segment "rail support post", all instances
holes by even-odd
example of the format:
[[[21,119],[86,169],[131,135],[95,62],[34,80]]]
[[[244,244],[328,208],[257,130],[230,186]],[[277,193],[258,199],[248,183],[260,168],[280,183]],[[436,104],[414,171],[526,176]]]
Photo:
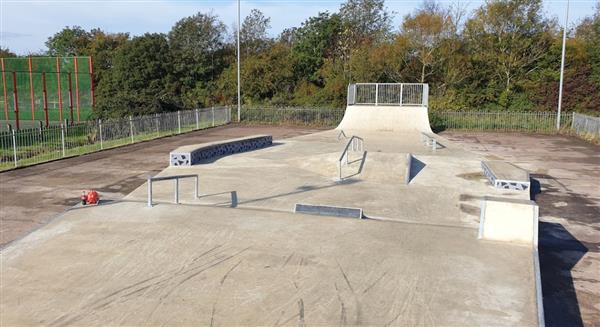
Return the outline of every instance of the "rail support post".
[[[13,148],[14,166],[16,167],[18,166],[17,153],[17,147],[15,130],[13,128],[12,130],[12,136]]]
[[[133,122],[131,114],[129,117],[130,133],[131,142],[132,144],[134,143],[134,139]]]
[[[196,200],[199,196],[199,178],[197,175],[195,178],[195,198]]]
[[[147,205],[148,207],[152,207],[152,178],[149,176],[147,179],[147,186],[148,190]]]
[[[66,156],[65,145],[65,128],[64,124],[61,124],[61,139],[62,153],[62,157],[64,157]]]
[[[178,134],[182,133],[181,132],[181,118],[180,111],[177,111],[177,115],[178,127]]]
[[[211,107],[212,117],[212,127],[216,126],[215,125],[215,114],[214,107],[215,106]]]
[[[175,204],[179,204],[179,180],[177,177],[175,180]]]
[[[199,128],[199,110],[197,107],[195,110],[196,129],[197,131]]]

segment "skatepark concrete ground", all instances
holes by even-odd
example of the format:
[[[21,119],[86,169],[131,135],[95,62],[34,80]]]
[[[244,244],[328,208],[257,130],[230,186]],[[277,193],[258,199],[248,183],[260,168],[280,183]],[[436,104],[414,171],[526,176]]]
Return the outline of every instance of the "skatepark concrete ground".
[[[124,151],[121,149],[110,150],[105,152],[77,158],[69,159],[59,162],[51,163],[45,165],[55,165],[58,163],[62,163],[62,167],[53,167],[56,169],[50,169],[42,167],[43,165],[27,168],[12,172],[0,175],[2,179],[2,195],[3,211],[5,211],[5,203],[10,203],[10,205],[16,207],[10,209],[10,211],[3,212],[3,216],[10,214],[9,219],[16,219],[17,221],[25,222],[26,227],[23,230],[30,228],[35,224],[27,224],[26,220],[27,212],[25,209],[31,208],[28,205],[23,203],[19,204],[19,197],[12,198],[13,201],[5,201],[7,194],[14,190],[21,189],[17,186],[22,185],[22,180],[19,180],[18,176],[12,175],[13,179],[9,180],[5,183],[5,174],[25,174],[21,177],[28,177],[27,187],[22,189],[32,191],[38,187],[42,188],[46,186],[47,190],[52,190],[58,180],[67,180],[66,184],[64,181],[62,182],[66,185],[63,192],[46,192],[45,199],[49,203],[55,201],[62,196],[62,199],[68,199],[67,194],[69,192],[73,192],[73,196],[77,197],[81,188],[97,187],[97,185],[101,187],[106,186],[106,193],[112,197],[118,197],[119,195],[129,193],[136,185],[141,185],[144,181],[145,173],[149,171],[154,172],[158,171],[165,167],[168,163],[165,153],[179,145],[191,143],[186,141],[187,142],[175,142],[172,144],[166,146],[161,150],[156,151],[151,148],[153,148],[151,142],[144,143],[145,147],[138,148],[139,153],[145,153],[145,160],[148,160],[148,164],[140,165],[135,161],[138,156],[135,155],[136,151],[127,154],[128,158],[123,155],[129,151]],[[380,280],[375,276],[369,275],[369,272],[362,271],[359,267],[350,264],[350,268],[345,266],[352,261],[347,258],[345,252],[333,251],[324,254],[318,261],[323,269],[320,270],[313,267],[312,269],[317,269],[305,275],[303,270],[301,275],[305,277],[308,283],[299,287],[305,292],[314,289],[310,287],[320,287],[318,283],[314,284],[315,280],[310,278],[311,274],[325,275],[324,282],[333,282],[334,289],[341,293],[340,296],[345,304],[337,308],[341,310],[340,315],[335,317],[343,321],[342,318],[344,317],[349,324],[358,316],[354,315],[362,310],[357,310],[356,302],[350,301],[354,298],[348,295],[353,292],[358,292],[362,290],[361,288],[356,286],[356,284],[365,285],[365,291],[369,293],[367,289],[370,285],[369,282],[375,282],[380,283],[385,286],[398,285],[399,281],[400,280],[384,276]],[[502,245],[496,244],[483,245],[479,250],[474,250],[470,249],[466,241],[462,244],[460,240],[464,240],[475,237],[472,230],[466,226],[461,226],[453,232],[451,232],[441,227],[433,226],[418,228],[419,232],[417,232],[411,224],[393,224],[393,226],[402,226],[401,228],[391,227],[397,237],[404,240],[402,243],[414,251],[420,248],[427,250],[427,246],[417,241],[422,239],[426,240],[431,237],[432,234],[439,235],[441,232],[445,236],[459,242],[453,245],[467,249],[473,253],[475,260],[484,260],[484,257],[492,252],[496,255],[496,253],[502,253],[501,249]],[[208,262],[197,262],[197,259],[193,264],[188,262],[184,252],[181,259],[176,262],[182,266],[178,266],[177,269],[181,268],[184,273],[189,271],[183,268],[187,267],[190,269],[189,273],[193,273],[203,269],[202,267],[209,266],[213,264],[224,266],[210,272],[209,274],[214,274],[213,278],[209,276],[205,278],[210,278],[215,281],[219,281],[220,288],[226,282],[220,282],[222,277],[235,276],[227,273],[233,267],[232,271],[238,269],[235,265],[241,259],[241,255],[237,255],[234,249],[229,248],[229,252],[226,251],[215,255],[213,257],[201,259],[204,260],[208,260]],[[553,175],[559,175],[556,180],[560,183],[562,178],[574,179],[570,181],[572,190],[580,192],[590,192],[589,196],[596,199],[598,198],[597,189],[595,194],[594,189],[590,187],[590,182],[594,180],[593,178],[598,176],[597,171],[590,167],[589,163],[583,163],[587,158],[593,160],[594,152],[592,147],[592,151],[583,144],[578,144],[568,149],[569,153],[575,158],[584,158],[584,160],[573,161],[569,162],[569,170],[583,168],[579,170],[583,175],[588,174],[584,181],[577,181],[577,179],[569,178],[568,176],[564,177],[558,173]],[[583,296],[578,295],[582,292],[577,293],[579,300],[578,304],[582,307],[581,312],[583,319],[579,318],[579,323],[585,323],[590,325],[599,320],[593,320],[598,311],[598,308],[594,308],[594,304],[598,302],[597,281],[594,280],[595,276],[593,272],[597,270],[597,261],[591,261],[591,264],[586,267],[580,267],[576,260],[573,264],[572,258],[567,264],[570,263],[578,267],[582,282],[586,281],[587,284],[580,283],[584,285],[589,284],[587,288],[587,293],[583,292]],[[394,270],[403,267],[406,269],[406,261],[402,260],[408,260],[408,263],[415,262],[412,260],[417,260],[418,264],[417,266],[422,265],[422,267],[413,267],[409,263],[408,267],[412,267],[411,269],[420,269],[424,268],[428,271],[434,271],[441,268],[443,270],[447,261],[442,258],[434,256],[428,257],[412,257],[403,252],[401,248],[396,249],[389,249],[393,252],[401,252],[403,256],[393,256],[388,264],[395,268],[391,269],[389,274],[396,275],[400,275],[404,272],[404,275],[409,275],[413,276],[413,274],[422,275],[425,271],[406,270],[401,272]],[[368,320],[374,323],[385,323],[393,320],[396,314],[400,313],[407,317],[411,317],[415,320],[407,320],[408,323],[419,324],[430,324],[436,321],[440,321],[438,316],[429,314],[431,310],[423,310],[419,311],[414,308],[409,306],[405,303],[398,303],[386,302],[383,307],[386,307],[390,309],[388,313],[394,313],[390,316],[386,315],[382,315],[382,320]],[[269,260],[269,256],[265,256],[266,251],[263,244],[252,251],[258,251],[249,257],[254,259],[252,260],[245,261],[238,264],[241,268],[245,263],[250,270],[257,269],[262,265],[271,267],[276,262],[282,261],[281,264],[284,264],[290,254],[285,252],[285,248],[281,249],[282,253],[271,253],[272,257]],[[292,317],[292,319],[286,323],[297,323],[310,310],[304,305],[318,300],[313,297],[301,298],[294,297],[292,298],[288,298],[286,302],[288,306],[281,315],[280,323]],[[428,293],[420,294],[419,289],[421,289],[436,279],[420,278],[417,279],[413,279],[412,287],[398,289],[405,294],[412,294],[415,303],[421,303],[420,306],[431,308],[440,309],[441,307],[432,294],[428,299],[426,294]],[[310,243],[315,242],[321,242],[324,244],[332,244],[327,242],[327,238],[335,238],[330,231],[335,230],[332,225],[328,227],[325,225],[321,226],[327,231],[324,236],[322,231],[315,231],[313,236],[303,245],[307,247],[306,252],[308,258],[299,258],[293,259],[293,256],[288,260],[286,266],[293,262],[298,261],[295,265],[296,265],[294,272],[302,267],[311,266],[310,261],[310,253],[315,250],[310,247]],[[121,242],[131,241],[130,239],[125,240],[127,232],[131,226],[127,226],[127,221],[123,221],[107,220],[103,222],[101,220],[104,214],[111,216],[110,212],[97,215],[97,222],[100,223],[97,230],[88,230],[90,236],[106,237],[107,235],[102,229],[113,223],[124,224],[118,227],[122,227],[123,234],[119,233],[113,239],[109,239],[106,241],[113,240],[115,244],[125,244]],[[502,146],[504,134],[498,134],[493,136],[490,140],[493,144],[495,141],[499,152],[494,154],[502,156],[513,151],[517,151],[527,152],[527,150],[521,150],[519,143],[525,140],[532,142],[539,137],[536,136],[527,135],[508,140],[506,144],[510,144],[510,146]],[[220,244],[214,240],[216,239],[223,238],[224,233],[223,228],[229,230],[232,228],[226,228],[218,224],[225,224],[225,222],[211,221],[207,224],[214,226],[214,229],[210,229],[214,235],[212,239],[197,245],[189,249],[189,253],[196,253],[202,249],[211,249]],[[213,130],[198,132],[197,133],[201,135],[203,133],[221,133],[225,130],[226,137],[222,138],[229,138],[247,135],[264,133],[273,134],[277,140],[277,132],[266,131],[265,129],[257,130],[252,130],[252,128],[242,127],[229,127],[219,131]],[[315,217],[307,217],[312,223],[316,218],[320,225],[322,220],[324,224],[331,224],[331,219],[335,219],[335,227],[346,231],[350,235],[365,233],[364,226],[359,229],[355,229],[357,223],[353,221],[340,220],[335,218]],[[551,154],[554,150],[556,145],[551,139],[547,142],[541,142],[541,145],[536,146],[536,153],[529,153],[530,156],[524,156],[523,163],[534,161],[539,167],[547,167],[550,161],[545,158],[537,158],[536,155],[539,156],[543,154],[545,147],[549,147],[546,154]],[[264,211],[259,210],[255,212],[261,212],[261,216],[268,216],[273,215],[274,217],[259,218],[264,220],[265,225],[277,225],[278,221],[283,220],[289,223],[290,228],[297,230],[309,229],[314,227],[310,223],[295,225],[299,223],[295,218],[277,217],[277,213],[264,214]],[[172,280],[170,277],[169,280],[164,280],[159,276],[156,282],[158,286],[162,285],[167,287],[158,287],[154,290],[152,285],[143,285],[142,287],[149,286],[146,290],[151,289],[155,292],[159,293],[165,291],[160,297],[168,293],[168,289],[175,287],[180,282],[190,276],[189,275],[183,274],[173,274],[173,277],[181,279]],[[89,315],[93,308],[84,306],[80,308],[78,315],[69,315],[58,317],[56,319],[63,319],[55,322],[58,324],[65,322],[87,321],[93,324],[94,320]],[[569,211],[569,216],[577,216],[579,212],[589,215],[591,213],[589,220],[590,220],[589,225],[593,227],[598,222],[594,222],[593,217],[599,217],[593,210],[597,210],[597,201],[595,205],[589,205],[585,204],[577,207],[572,211]],[[103,303],[97,303],[109,309],[103,313],[107,314],[114,313],[114,308],[112,303],[119,303],[119,301],[127,301],[127,298],[132,298],[128,294],[128,292],[123,292],[123,294],[118,294],[110,298],[105,298]],[[248,232],[240,230],[230,235],[231,239],[236,239],[240,238],[244,239],[244,242],[238,242],[242,245],[246,244],[249,246],[259,242],[261,233],[267,233],[267,231],[257,230],[257,235],[253,235],[249,240],[245,240],[249,236],[244,233]],[[205,308],[207,316],[211,316],[216,319],[227,313],[227,311],[218,311],[223,309],[219,304],[220,299],[210,299],[204,299],[206,303],[215,303],[212,308]],[[178,207],[164,205],[160,205],[153,209],[160,213],[160,210],[166,210],[163,208],[169,208],[169,213],[173,212],[174,219],[178,219],[178,222],[186,225],[182,222],[186,221],[190,224],[194,224],[183,217],[179,217],[176,213]],[[558,262],[561,270],[553,274],[558,277],[558,281],[564,283],[565,281],[564,275],[572,273],[564,262]],[[88,179],[90,174],[89,171],[94,171],[93,167],[95,164],[97,171],[97,175],[90,179],[88,184],[82,187],[78,187],[76,180],[81,180],[81,176],[86,176],[86,170],[88,173]],[[383,230],[389,229],[386,224],[382,231],[381,225],[383,226],[381,222],[371,221],[366,223],[369,224],[367,229],[372,233],[383,233]],[[59,242],[61,237],[63,242],[61,246],[67,246],[75,244],[79,244],[77,239],[68,239],[69,232],[53,240],[53,242]],[[100,257],[103,255],[109,255],[113,256],[121,251],[121,247],[115,245],[108,246],[113,243],[108,242],[107,245],[107,249],[97,251],[109,251],[105,254],[99,253]],[[338,237],[341,243],[346,244],[348,248],[351,248],[352,244],[357,240],[353,238],[348,238],[341,231]],[[320,321],[332,321],[334,320],[327,317],[327,303],[332,304],[326,301],[319,300],[319,303],[325,304],[321,315],[314,315],[311,317],[319,317],[324,319]],[[276,226],[274,227],[283,238],[292,239],[297,236],[289,231]],[[555,312],[551,312],[550,314],[547,312],[547,323],[551,326],[552,320],[548,318],[567,319],[573,319],[574,317],[570,315],[565,317],[561,317]],[[361,265],[367,266],[374,265],[370,258],[366,258],[357,253],[357,262]],[[167,252],[155,254],[159,256],[168,256],[173,254],[167,251],[172,251],[179,254],[182,250],[179,248],[167,247],[161,250]],[[581,252],[581,248],[574,248],[570,245],[574,244],[572,241],[567,243],[567,247],[563,251],[572,257],[574,252]],[[334,275],[332,265],[334,268],[338,266],[339,271],[351,271],[359,274],[350,277],[344,274],[338,275]],[[477,281],[463,281],[466,283],[476,283],[470,286],[477,287],[478,282],[486,281],[484,274],[479,274],[473,278]],[[366,316],[378,315],[378,310],[382,308],[367,307],[364,312]],[[544,192],[538,194],[536,199],[542,206],[541,215],[544,216],[544,208],[546,205],[543,201],[545,195]],[[139,224],[140,216],[141,214],[143,217],[143,205],[141,205],[137,213],[133,213],[129,218],[134,221],[137,219]],[[285,271],[279,276],[283,279],[293,280],[294,274],[289,271]],[[160,235],[160,228],[168,227],[165,225],[157,225],[155,230],[151,229],[147,231],[152,235]],[[74,169],[78,168],[82,170],[79,177],[75,175],[69,181],[69,171]],[[175,235],[167,236],[163,237],[174,237],[180,233],[186,234],[190,231],[188,229],[202,228],[199,226],[194,226],[183,231],[175,229]],[[589,250],[590,246],[594,242],[590,241],[591,242],[580,244],[587,244],[586,249],[588,251],[583,253],[587,256],[591,252],[597,254],[597,243],[595,250]],[[511,274],[519,277],[519,273],[502,271],[502,267],[498,267],[494,266],[498,273],[505,274]],[[137,298],[129,309],[132,310],[137,306],[143,305],[143,299]],[[560,243],[564,240],[558,237],[553,245],[558,249],[566,244]],[[450,287],[439,292],[441,295],[447,294],[458,291]],[[490,301],[492,299],[479,296],[478,301],[479,305],[485,305],[486,301]],[[131,262],[135,265],[147,266],[149,263],[141,259],[138,261]],[[466,272],[459,269],[453,271],[450,275],[455,276],[460,276]],[[386,271],[383,263],[379,264],[376,267],[373,271]],[[512,321],[509,319],[515,319],[519,315],[514,313],[508,318],[504,317],[503,321],[508,322]],[[135,323],[135,320],[126,320],[129,319],[134,319],[134,318],[121,315],[123,323],[127,321]],[[233,262],[225,262],[221,265],[220,260],[231,256],[234,256],[232,258]],[[565,206],[559,203],[558,205],[552,205],[559,213]],[[216,282],[215,285],[203,285],[214,291],[208,291],[213,294],[216,290]],[[584,234],[583,229],[579,230],[575,228],[572,235],[577,235],[577,233]],[[464,269],[471,269],[473,262],[468,263],[464,263]],[[555,300],[559,300],[567,294],[560,296],[556,294],[551,294]],[[119,172],[119,166],[122,166],[121,170],[123,169],[128,170],[122,175],[115,172]],[[257,283],[257,290],[261,290],[261,287],[266,287],[264,283]],[[229,285],[230,289],[221,294],[230,294],[235,291]],[[159,310],[163,310],[174,303],[175,302],[164,301],[168,305]],[[449,304],[447,308],[449,310],[457,310],[453,305],[457,304]],[[240,133],[235,129],[241,129],[247,128],[246,133]],[[83,274],[76,278],[84,278],[86,270],[82,269],[81,274]],[[160,142],[166,142],[168,139],[162,139],[156,145],[156,147],[162,146]],[[278,317],[270,317],[270,322],[277,322]],[[524,324],[528,324],[532,321],[528,322],[526,318],[519,321]],[[560,196],[564,190],[558,189],[556,196]],[[411,236],[411,231],[420,237],[416,239]],[[378,252],[376,248],[369,247],[368,251]],[[281,302],[281,298],[273,297],[274,302]],[[84,160],[79,162],[69,164],[70,160]],[[84,268],[86,255],[80,258],[84,261],[81,266]],[[542,251],[542,270],[544,267],[544,254]],[[157,314],[165,319],[169,318],[169,315]],[[210,208],[210,210],[231,210],[231,209]],[[23,293],[21,294],[14,294],[15,297],[25,296],[27,294]],[[246,299],[246,300],[238,298],[236,301],[250,301],[252,304],[252,300]],[[470,139],[466,138],[465,140],[465,144],[471,144]],[[565,220],[562,225],[564,225],[571,217],[564,217]],[[558,162],[556,163],[552,163],[559,166],[567,162]],[[41,257],[36,257],[41,260],[47,257],[40,253]],[[82,294],[77,294],[75,290],[74,296],[80,298]],[[71,219],[67,216],[71,214],[70,212],[66,216],[60,219]],[[544,292],[547,293],[546,289],[551,289],[552,285],[549,285],[548,288],[544,288]],[[133,281],[125,278],[121,281],[124,282]],[[514,258],[507,258],[506,261],[512,261],[516,259]],[[370,295],[365,295],[364,299],[368,300]],[[56,175],[56,171],[60,173],[62,178]],[[529,301],[524,301],[522,304],[528,305]],[[456,137],[461,134],[454,134],[454,136],[448,135],[451,137]],[[145,294],[143,289],[137,293]],[[175,244],[173,243],[169,243],[167,239],[164,244]],[[130,149],[141,145],[136,145],[129,147]],[[522,164],[520,161],[512,161],[518,164]],[[107,211],[109,207],[104,208],[97,207]],[[518,298],[522,298],[522,296],[518,296],[518,294],[513,294]],[[58,203],[58,205],[66,206],[67,204]],[[128,285],[121,285],[129,290]],[[9,303],[2,299],[2,304]],[[470,176],[470,178],[480,178],[477,176]],[[542,190],[544,190],[544,183],[542,180]],[[110,271],[110,267],[107,267],[106,273]],[[96,320],[95,323],[99,323],[103,320]],[[471,323],[476,323],[478,320],[472,320]],[[198,237],[200,235],[190,235],[193,237]],[[44,213],[37,213],[42,217]],[[161,322],[157,320],[154,320],[157,324]],[[594,234],[590,234],[585,237],[590,237]],[[556,320],[559,321],[565,321],[569,322],[569,320]],[[116,153],[111,154],[110,151],[115,151]],[[231,219],[240,219],[235,217],[231,217]],[[132,288],[131,288],[131,292],[137,290]],[[452,245],[447,249],[452,250]],[[298,131],[298,135],[304,132]],[[96,155],[100,155],[100,157],[92,157]],[[127,189],[128,185],[131,185],[131,188]],[[132,240],[132,244],[136,244],[136,242]],[[244,254],[244,258],[246,258],[248,254]],[[39,304],[45,304],[42,300]],[[250,295],[239,295],[248,297]],[[482,318],[489,317],[490,312],[488,315]],[[151,317],[152,315],[146,315],[146,317]],[[417,320],[419,319],[430,319],[428,320]],[[564,141],[557,141],[559,144]],[[277,149],[278,145],[272,148]],[[65,249],[58,246],[58,249]],[[302,262],[297,260],[305,259]],[[87,170],[85,165],[89,165]],[[44,178],[46,173],[48,178]],[[588,193],[583,193],[583,197]],[[117,203],[114,208],[118,208]],[[208,210],[204,206],[203,210]],[[61,210],[56,207],[56,211]],[[72,217],[75,219],[82,219],[80,218]],[[548,230],[548,232],[553,232],[553,230]],[[435,253],[434,249],[430,249],[434,253]],[[440,266],[436,266],[439,261]],[[541,274],[545,274],[544,269]],[[434,273],[431,277],[436,277]],[[336,307],[340,304],[336,302]],[[387,248],[386,250],[378,250],[383,251],[387,252]],[[218,270],[220,269],[225,269],[225,271]],[[344,279],[339,280],[340,276]],[[94,282],[98,283],[100,281],[97,280]],[[108,167],[111,167],[108,169],[102,169]],[[523,167],[529,169],[532,167]],[[120,188],[116,186],[114,186],[119,184]],[[577,280],[575,280],[575,284],[577,285]],[[385,320],[384,318],[389,318],[389,320]],[[21,211],[17,210],[22,207]],[[277,130],[277,128],[273,128],[273,130]],[[542,170],[546,168],[538,168]],[[4,186],[8,184],[8,188]],[[39,197],[39,193],[35,196]],[[469,199],[465,196],[465,200]],[[468,217],[467,213],[464,217]],[[79,227],[83,228],[85,226],[79,226]],[[268,236],[272,234],[264,234]],[[543,247],[543,239],[541,245]],[[335,260],[331,259],[333,258],[338,258]],[[270,260],[274,262],[266,262]],[[54,265],[57,263],[49,263]],[[587,275],[588,279],[584,279]],[[26,282],[25,278],[22,282]],[[328,287],[332,287],[330,283]],[[27,292],[27,290],[23,290],[23,292]],[[367,302],[371,303],[371,299]],[[569,307],[569,311],[573,308]],[[119,153],[119,150],[124,152]],[[596,234],[597,232],[597,224],[596,227]],[[243,250],[243,247],[238,250]],[[205,142],[204,140],[198,142]],[[286,220],[284,219],[293,219],[291,220]],[[403,230],[407,232],[398,231]],[[553,258],[551,255],[549,259]],[[503,285],[496,285],[499,287]],[[126,297],[121,295],[128,295]],[[208,321],[204,323],[211,323]],[[120,160],[117,159],[121,156]],[[179,137],[185,137],[185,135]],[[115,183],[115,179],[118,183]],[[112,188],[107,186],[113,186]],[[468,209],[470,207],[464,207]],[[579,236],[583,238],[585,236]],[[266,276],[272,276],[267,274]],[[436,276],[439,278],[442,276]],[[191,288],[193,290],[193,284]],[[506,295],[509,297],[512,295]],[[228,303],[227,301],[222,303]],[[460,308],[457,311],[460,312]],[[512,320],[514,324],[515,320]],[[293,306],[294,310],[291,309]],[[218,138],[218,136],[213,137]],[[219,320],[214,320],[218,322]],[[243,323],[243,321],[238,322]]]
[[[492,159],[502,158],[530,171],[534,186],[535,200],[540,207],[540,234],[539,245],[544,303],[547,326],[600,326],[600,222],[600,151],[600,147],[572,137],[552,135],[542,135],[448,131],[440,134],[445,137],[464,146],[468,150],[481,154]]]

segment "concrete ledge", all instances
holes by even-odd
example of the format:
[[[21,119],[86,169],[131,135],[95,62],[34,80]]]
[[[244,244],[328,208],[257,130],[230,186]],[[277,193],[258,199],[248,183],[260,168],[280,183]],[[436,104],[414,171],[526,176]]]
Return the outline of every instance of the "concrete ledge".
[[[538,219],[539,209],[535,201],[506,199],[502,198],[484,197],[481,204],[481,210],[479,234],[479,239],[513,242],[527,244],[537,248],[538,238]]]
[[[530,186],[530,182],[529,173],[525,170],[518,167],[510,163],[502,161],[482,161],[481,164],[483,171],[485,175],[494,187],[504,189],[527,190]]]
[[[362,219],[363,215],[363,212],[361,208],[338,207],[334,206],[315,205],[307,204],[295,204],[294,212],[299,213],[317,215],[331,216],[340,217],[355,218]]]
[[[204,160],[225,155],[233,154],[262,148],[272,144],[272,135],[255,135],[246,137],[202,144],[188,145],[180,147],[170,152],[170,166],[190,166]]]

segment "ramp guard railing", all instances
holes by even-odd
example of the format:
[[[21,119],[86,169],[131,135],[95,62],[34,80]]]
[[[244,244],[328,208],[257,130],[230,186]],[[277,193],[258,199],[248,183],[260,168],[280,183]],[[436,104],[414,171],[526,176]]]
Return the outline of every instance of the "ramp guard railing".
[[[428,106],[428,84],[416,83],[357,83],[348,85],[347,105],[373,105],[377,106],[381,105],[392,106]]]
[[[342,180],[342,165],[343,161],[347,166],[349,163],[349,150],[352,150],[354,152],[364,152],[364,141],[362,138],[353,135],[348,141],[338,161],[338,172],[339,180]]]
[[[147,206],[152,208],[152,199],[153,195],[152,190],[152,183],[158,181],[175,180],[174,201],[175,205],[179,203],[179,180],[187,178],[194,178],[195,180],[194,198],[198,198],[199,192],[199,176],[196,174],[192,174],[188,175],[178,175],[170,176],[152,177],[148,177],[147,181],[148,187],[148,191]]]

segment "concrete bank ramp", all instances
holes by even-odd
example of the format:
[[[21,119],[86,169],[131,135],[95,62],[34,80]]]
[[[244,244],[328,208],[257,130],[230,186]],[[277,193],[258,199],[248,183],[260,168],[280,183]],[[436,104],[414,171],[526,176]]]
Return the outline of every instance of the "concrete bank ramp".
[[[366,156],[366,160],[362,174],[361,179],[369,181],[406,184],[406,180],[409,175],[409,156],[405,153],[392,153],[372,152],[368,152]]]
[[[384,132],[399,132],[403,133],[410,132],[423,132],[432,133],[428,118],[428,108],[424,106],[381,106],[359,105],[347,106],[344,116],[337,129],[342,129]]]

